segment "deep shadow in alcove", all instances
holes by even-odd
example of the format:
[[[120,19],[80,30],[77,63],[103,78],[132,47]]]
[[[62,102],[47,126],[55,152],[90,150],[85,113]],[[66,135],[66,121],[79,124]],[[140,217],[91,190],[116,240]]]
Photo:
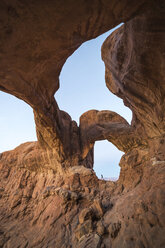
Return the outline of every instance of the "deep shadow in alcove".
[[[111,93],[107,88],[105,82],[105,68],[104,64],[101,59],[101,46],[106,38],[114,29],[100,36],[95,39],[88,41],[83,44],[68,58],[62,69],[60,76],[60,88],[55,95],[55,97],[61,110],[65,111],[71,115],[72,119],[79,123],[79,117],[85,112],[92,109],[103,110],[110,110],[116,112],[125,118],[130,124],[132,117],[132,112],[126,107],[124,105],[122,100]],[[107,141],[103,141],[99,142],[96,142],[95,149],[94,162],[95,160],[94,169],[99,178],[102,173],[104,177],[113,177],[118,178],[120,170],[118,164],[122,155],[122,154],[117,148]],[[117,171],[109,169],[109,173],[107,173],[108,164],[113,164],[117,166]],[[102,161],[98,160],[98,156],[104,158]],[[115,150],[115,156],[117,157],[112,156],[112,152],[110,152]],[[105,166],[105,160],[106,162],[106,170],[104,170]],[[100,152],[98,147],[100,146]]]
[[[37,140],[36,135],[34,119],[33,111],[31,107],[23,101],[9,94],[0,91],[0,152],[4,152],[4,151],[13,149],[24,142],[35,141]]]

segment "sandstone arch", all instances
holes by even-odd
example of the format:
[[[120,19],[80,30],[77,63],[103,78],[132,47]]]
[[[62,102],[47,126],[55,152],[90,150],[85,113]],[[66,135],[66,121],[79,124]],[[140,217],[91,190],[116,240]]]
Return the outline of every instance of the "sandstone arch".
[[[96,0],[88,1],[83,0],[49,1],[40,0],[36,1],[2,0],[0,4],[0,53],[1,57],[0,78],[0,90],[12,94],[28,103],[34,110],[38,142],[24,144],[12,151],[1,154],[0,160],[2,183],[1,195],[2,201],[1,213],[2,245],[6,247],[15,247],[19,245],[27,247],[99,247],[163,247],[165,243],[164,238],[164,202],[165,134],[165,105],[164,100],[165,92],[164,73],[165,69],[164,48],[165,33],[164,26],[165,10],[164,1],[127,0],[121,1]],[[102,49],[102,55],[106,69],[106,84],[111,91],[123,99],[125,104],[133,111],[133,120],[130,126],[120,115],[109,111],[101,111],[93,110],[81,115],[80,128],[72,120],[68,114],[60,110],[54,96],[59,86],[58,77],[65,60],[85,41],[91,39],[121,23],[125,24],[114,32],[104,43]],[[120,163],[121,169],[120,180],[116,183],[102,184],[92,172],[92,152],[94,141],[102,139],[109,140],[126,153],[122,158]],[[31,231],[27,230],[27,223],[31,224]],[[37,237],[35,230],[40,233],[42,237]],[[26,235],[20,235],[23,228]],[[54,208],[58,204],[58,211]],[[61,233],[56,232],[60,228]]]

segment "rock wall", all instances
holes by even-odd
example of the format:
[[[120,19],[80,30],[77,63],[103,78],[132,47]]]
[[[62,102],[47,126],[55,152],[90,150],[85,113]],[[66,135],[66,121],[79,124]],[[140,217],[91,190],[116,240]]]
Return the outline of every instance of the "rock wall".
[[[9,248],[21,247],[92,248],[133,248],[165,247],[165,242],[164,234],[165,230],[165,195],[164,191],[165,185],[165,72],[165,6],[164,1],[126,0],[120,1],[96,0],[88,1],[82,0],[50,1],[40,0],[36,1],[2,0],[0,4],[0,53],[1,57],[0,76],[0,90],[12,94],[26,102],[33,108],[38,141],[25,143],[13,150],[0,154],[0,247]],[[133,112],[133,119],[131,125],[122,117],[111,111],[105,110],[101,111],[90,110],[80,116],[80,126],[66,113],[60,110],[54,96],[59,87],[59,76],[61,69],[67,58],[85,41],[94,38],[122,22],[125,23],[107,38],[102,47],[102,55],[105,65],[105,77],[107,86],[111,92],[122,98],[124,102]],[[106,139],[111,142],[119,149],[126,153],[120,160],[121,171],[118,182],[108,182],[97,178],[93,170],[93,148],[95,141]]]

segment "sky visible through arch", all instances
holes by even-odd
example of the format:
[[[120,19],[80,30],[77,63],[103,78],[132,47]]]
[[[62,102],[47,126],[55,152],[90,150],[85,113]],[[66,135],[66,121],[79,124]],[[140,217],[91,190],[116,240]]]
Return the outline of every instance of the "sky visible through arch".
[[[101,59],[101,46],[105,39],[114,30],[112,30],[94,39],[86,42],[69,57],[64,65],[60,75],[60,88],[55,95],[57,101],[61,110],[68,112],[71,115],[72,119],[79,123],[79,117],[85,112],[92,109],[103,110],[111,110],[120,114],[130,122],[132,117],[131,111],[123,104],[122,100],[113,95],[106,87],[105,82],[105,69],[104,64]],[[0,152],[12,149],[24,142],[36,140],[35,126],[34,122],[33,111],[27,104],[13,96],[0,91]],[[112,177],[118,177],[120,169],[118,165],[122,154],[117,148],[107,141],[96,142],[94,150],[95,154],[94,159],[94,170],[99,177],[102,175],[107,178]]]
[[[105,81],[105,67],[103,62],[101,58],[101,47],[104,41],[114,29],[94,39],[86,42],[79,47],[67,60],[63,67],[60,77],[60,88],[55,95],[60,108],[61,109],[69,113],[74,120],[79,124],[79,117],[85,112],[92,109],[101,110],[110,110],[116,112],[125,118],[130,123],[132,118],[132,114],[131,110],[124,106],[123,101],[119,98],[111,93],[106,86]],[[107,141],[96,141],[94,148],[94,169],[98,177],[101,177],[101,175],[106,178],[114,177],[116,178],[119,176],[120,168],[118,164],[123,153],[117,149],[114,145]]]

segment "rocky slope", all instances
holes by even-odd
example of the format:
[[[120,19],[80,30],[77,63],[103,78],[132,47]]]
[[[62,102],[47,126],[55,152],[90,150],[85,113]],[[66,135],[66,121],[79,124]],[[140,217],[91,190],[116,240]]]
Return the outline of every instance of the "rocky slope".
[[[62,171],[62,174],[56,172],[50,167],[45,167],[50,163],[46,154],[41,153],[34,163],[30,156],[30,150],[34,149],[35,144],[27,143],[17,148],[13,151],[1,154],[0,173],[1,182],[0,195],[0,246],[3,247],[67,247],[78,247],[82,248],[86,247],[97,248],[123,247],[129,248],[136,247],[140,248],[147,247],[164,247],[165,241],[164,233],[165,227],[165,216],[164,212],[165,200],[164,194],[165,180],[165,161],[157,161],[156,158],[149,161],[144,161],[137,164],[138,160],[134,158],[122,165],[120,179],[116,182],[110,182],[98,179],[92,170],[83,166],[74,166]],[[20,152],[25,159],[25,164],[19,156]],[[45,158],[43,166],[41,156]]]
[[[164,1],[127,0],[119,1],[97,0],[87,1],[83,0],[49,1],[40,0],[36,1],[1,0],[0,5],[0,52],[1,56],[0,79],[0,90],[14,95],[28,103],[34,110],[38,141],[23,144],[14,150],[0,154],[0,247],[13,248],[17,247],[94,248],[133,248],[160,248],[165,246],[165,181],[165,51],[165,6]],[[102,47],[102,55],[105,65],[105,76],[107,88],[122,99],[133,112],[133,119],[130,126],[123,117],[111,111],[104,111],[90,110],[80,117],[80,126],[65,112],[60,110],[54,96],[59,87],[59,76],[61,69],[67,58],[85,41],[95,37],[114,27],[121,22],[125,23],[107,38]],[[117,182],[108,182],[98,179],[93,171],[93,147],[96,140],[108,140],[125,153],[120,162],[121,170],[120,177]]]

